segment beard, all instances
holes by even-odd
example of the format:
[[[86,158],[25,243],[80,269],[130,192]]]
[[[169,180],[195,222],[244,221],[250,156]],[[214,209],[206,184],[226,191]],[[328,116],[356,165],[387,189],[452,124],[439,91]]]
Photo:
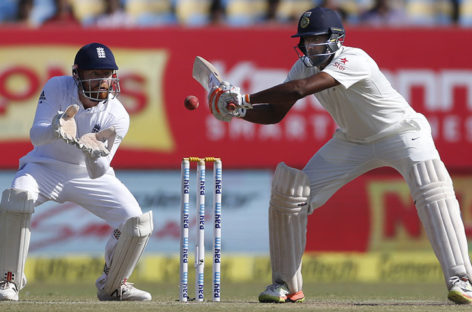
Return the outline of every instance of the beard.
[[[90,90],[92,91],[85,90],[84,93],[91,99],[98,102],[101,101],[105,100],[109,97],[108,96],[109,91],[104,89],[98,89],[98,88],[95,90]]]
[[[108,98],[108,92],[109,94],[108,90],[101,90],[98,94],[98,99],[100,100],[104,100]]]

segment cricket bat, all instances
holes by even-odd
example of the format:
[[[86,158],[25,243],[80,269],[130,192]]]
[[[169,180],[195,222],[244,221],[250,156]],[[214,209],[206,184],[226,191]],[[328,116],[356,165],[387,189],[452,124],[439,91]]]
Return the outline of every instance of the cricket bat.
[[[193,68],[192,76],[202,87],[206,89],[207,93],[212,88],[219,85],[223,80],[213,64],[212,64],[200,56],[196,56],[194,61]]]
[[[223,80],[220,75],[216,68],[210,62],[199,56],[196,56],[194,61],[192,75],[195,80],[208,92],[214,87],[219,85]],[[227,108],[230,110],[235,110],[237,106],[233,103],[228,103]]]

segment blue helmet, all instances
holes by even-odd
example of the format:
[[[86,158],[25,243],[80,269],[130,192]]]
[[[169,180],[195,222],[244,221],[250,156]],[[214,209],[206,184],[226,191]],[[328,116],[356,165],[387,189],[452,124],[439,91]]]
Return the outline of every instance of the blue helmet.
[[[108,47],[102,44],[98,43],[91,43],[82,47],[77,53],[75,57],[74,63],[80,70],[101,69],[118,70],[113,53]]]
[[[113,53],[107,46],[99,43],[90,43],[80,48],[75,57],[72,73],[78,87],[84,96],[90,100],[95,101],[107,100],[110,93],[114,99],[120,92],[119,80],[115,71],[118,69]],[[83,76],[79,72],[85,70],[112,70],[112,76],[94,79],[83,79]],[[97,80],[99,84],[104,81],[108,81],[108,90],[98,89],[93,90],[93,86],[97,84]]]
[[[303,55],[299,55],[307,66],[318,66],[326,60],[341,47],[345,36],[345,31],[340,17],[337,12],[327,8],[317,7],[303,13],[299,20],[297,32],[292,38],[299,37],[300,39],[298,46],[298,49],[302,51]],[[323,53],[311,55],[307,55],[304,39],[305,36],[317,36],[320,35],[326,35],[329,37],[325,43],[318,44],[326,46],[325,50]]]

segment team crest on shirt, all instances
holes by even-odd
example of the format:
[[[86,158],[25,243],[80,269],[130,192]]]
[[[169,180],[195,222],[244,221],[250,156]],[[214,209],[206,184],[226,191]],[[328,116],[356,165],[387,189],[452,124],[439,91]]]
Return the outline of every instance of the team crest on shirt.
[[[97,133],[99,132],[101,128],[99,124],[95,124],[95,125],[92,130],[91,132],[93,133]]]

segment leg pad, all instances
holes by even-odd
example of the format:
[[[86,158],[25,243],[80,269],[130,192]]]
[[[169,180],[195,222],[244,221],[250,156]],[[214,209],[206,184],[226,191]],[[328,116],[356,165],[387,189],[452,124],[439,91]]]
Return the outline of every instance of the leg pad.
[[[105,281],[104,289],[106,293],[111,294],[119,288],[129,278],[141,256],[153,230],[152,212],[150,211],[137,217],[133,217],[127,220],[121,229],[121,234],[113,254],[106,282]]]
[[[438,158],[415,164],[409,174],[408,181],[417,210],[436,255],[442,267],[446,283],[454,276],[461,277],[465,276],[472,277],[472,268],[469,257],[467,241],[463,224],[460,213],[460,208],[453,189],[453,185],[449,175],[443,163]]]
[[[24,275],[24,267],[29,247],[31,230],[30,225],[31,216],[34,211],[34,199],[30,192],[12,188],[4,190],[0,204],[0,280],[5,280],[15,283],[18,289],[23,288],[26,283],[26,279]]]
[[[272,270],[272,278],[274,283],[286,283],[290,293],[295,293],[302,290],[302,277],[301,273],[302,257],[305,248],[306,242],[307,213],[310,190],[308,178],[302,171],[287,166],[281,162],[277,167],[273,178],[270,204],[269,211],[269,229],[270,251]]]

